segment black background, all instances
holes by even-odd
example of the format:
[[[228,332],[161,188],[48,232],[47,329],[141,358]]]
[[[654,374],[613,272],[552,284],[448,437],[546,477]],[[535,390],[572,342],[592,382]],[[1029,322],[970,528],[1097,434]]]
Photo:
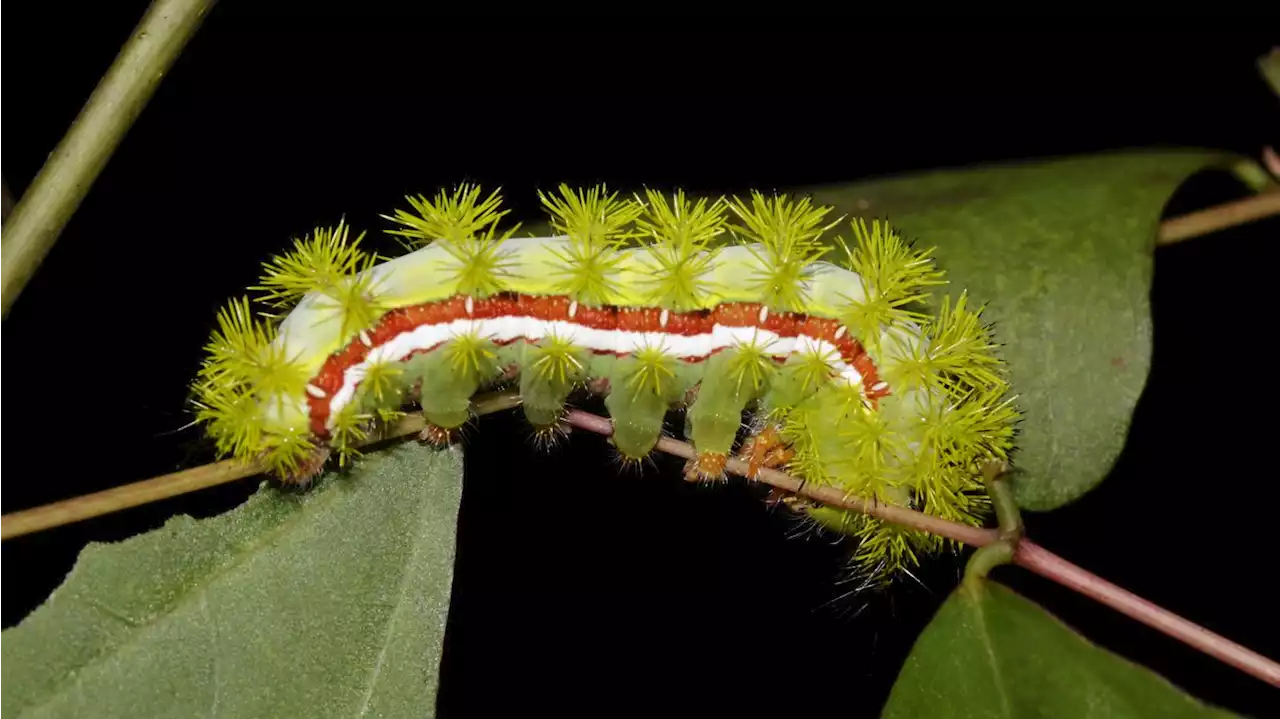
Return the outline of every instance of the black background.
[[[218,305],[255,279],[258,264],[294,235],[344,216],[376,237],[403,196],[468,179],[503,188],[518,216],[538,220],[533,189],[562,181],[737,191],[836,181],[947,165],[1149,146],[1207,146],[1253,155],[1279,140],[1280,106],[1254,68],[1270,39],[1256,34],[883,33],[871,19],[796,16],[791,35],[735,31],[727,17],[707,15],[718,31],[656,32],[692,21],[659,13],[600,15],[606,26],[633,28],[629,34],[580,29],[571,21],[367,9],[345,11],[227,2],[213,12],[122,145],[3,326],[9,337],[6,513],[202,463],[211,457],[184,410],[185,390]],[[761,506],[758,493],[738,485],[712,490],[681,483],[676,462],[660,459],[641,476],[619,475],[601,438],[581,435],[551,456],[534,452],[520,418],[486,417],[469,439],[457,567],[439,703],[444,716],[479,716],[515,709],[604,714],[633,712],[875,715],[912,643],[957,579],[964,557],[933,560],[922,569],[923,587],[904,583],[883,596],[842,598],[841,567],[848,550],[820,538],[791,539],[797,525]],[[1270,454],[1274,393],[1269,350],[1278,222],[1271,220],[1158,251],[1154,294],[1156,360],[1124,454],[1108,482],[1073,506],[1027,519],[1032,537],[1072,561],[1269,656],[1280,656],[1272,578],[1277,489]],[[8,11],[4,176],[16,194],[30,181],[142,12],[138,2],[94,10],[28,2]],[[1249,714],[1267,714],[1275,690],[1109,610],[1019,570],[1003,568],[997,575],[1102,644],[1152,668],[1204,699]],[[206,517],[238,505],[257,485],[246,481],[4,543],[4,626],[15,624],[57,586],[86,542],[127,538],[181,512]],[[1169,216],[1242,195],[1231,179],[1207,174],[1188,183],[1169,204]]]

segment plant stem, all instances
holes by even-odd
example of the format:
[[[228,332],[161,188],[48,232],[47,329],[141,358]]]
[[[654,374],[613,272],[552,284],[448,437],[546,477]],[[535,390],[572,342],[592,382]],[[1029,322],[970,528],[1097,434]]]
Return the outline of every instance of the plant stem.
[[[1024,527],[1013,489],[1005,478],[1007,466],[1004,462],[993,462],[983,464],[982,471],[984,481],[995,510],[1001,539],[1010,543],[1011,547],[1015,547],[1024,534]]]
[[[265,470],[259,463],[245,463],[235,460],[225,460],[30,509],[7,514],[0,518],[0,539],[4,540],[87,519],[261,474]],[[478,397],[473,403],[474,414],[482,415],[507,409],[519,405],[519,397],[513,393],[497,393]],[[426,425],[421,415],[411,415],[402,419],[365,443],[370,444],[417,433]]]
[[[996,567],[1012,563],[1016,552],[1014,544],[1007,540],[1002,539],[978,548],[970,558],[966,565],[963,578],[964,587],[977,587],[977,583],[986,579],[990,571]]]
[[[1157,246],[1168,245],[1207,234],[1225,228],[1243,224],[1270,216],[1280,214],[1280,191],[1270,190],[1239,200],[1226,203],[1170,219],[1161,224],[1157,238]]]
[[[968,588],[976,587],[978,582],[984,581],[993,568],[1013,562],[1016,550],[1024,535],[1024,526],[1013,490],[1005,478],[1008,466],[1005,462],[992,460],[983,464],[981,470],[986,488],[994,506],[998,524],[998,540],[978,548],[970,558],[965,568],[963,584]]]
[[[1082,593],[1167,635],[1275,686],[1280,686],[1280,664],[1193,623],[1092,574],[1025,539],[1019,542],[1016,549],[1001,540],[997,531],[978,528],[951,522],[900,507],[879,504],[874,501],[851,495],[829,486],[814,486],[776,470],[762,468],[756,478],[760,482],[834,506],[863,513],[912,528],[936,534],[981,548],[1002,543],[1008,549],[989,552],[980,562],[986,566],[988,560],[998,563],[1006,558],[1005,552],[1012,552],[1015,564]],[[572,426],[606,435],[612,435],[612,424],[608,419],[572,409],[565,418]],[[690,444],[664,437],[658,443],[657,450],[687,459],[693,458],[696,453]],[[746,462],[731,458],[725,468],[742,476],[748,468]],[[994,564],[977,569],[990,569]]]
[[[1022,540],[1014,557],[1014,563],[1068,588],[1072,589],[1167,635],[1241,670],[1273,686],[1280,687],[1280,663],[1254,652],[1115,585],[1052,553],[1029,540]]]
[[[7,316],[14,301],[40,265],[110,157],[192,35],[216,0],[154,0],[154,1],[68,131],[5,222],[0,251],[0,314]]]
[[[7,539],[75,522],[222,484],[263,473],[264,468],[256,463],[243,463],[236,460],[226,460],[137,482],[27,510],[5,514],[0,525],[0,539]]]

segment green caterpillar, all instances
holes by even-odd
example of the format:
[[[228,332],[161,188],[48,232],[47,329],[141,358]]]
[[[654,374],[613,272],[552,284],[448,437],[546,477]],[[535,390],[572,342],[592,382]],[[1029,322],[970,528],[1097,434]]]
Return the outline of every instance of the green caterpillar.
[[[842,221],[828,221],[829,209],[784,196],[693,200],[681,192],[621,198],[602,187],[540,195],[556,236],[515,238],[516,227],[500,231],[500,196],[466,184],[449,193],[408,199],[413,209],[389,216],[410,253],[381,263],[361,249],[344,223],[295,241],[293,251],[270,261],[256,291],[277,316],[259,317],[246,296],[222,309],[193,390],[197,416],[224,455],[263,462],[285,481],[307,482],[331,454],[347,462],[374,424],[396,418],[410,405],[421,407],[430,435],[442,441],[470,418],[471,397],[483,387],[517,381],[525,415],[540,433],[557,432],[570,394],[587,388],[603,394],[614,425],[613,442],[624,458],[637,461],[653,450],[670,410],[687,406],[685,434],[699,452],[690,470],[704,479],[721,479],[746,411],[754,412],[753,435],[737,450],[759,466],[779,466],[801,477],[957,521],[979,525],[989,508],[978,469],[986,461],[1008,459],[1017,414],[987,329],[964,295],[927,313],[928,292],[945,281],[927,252],[915,251],[882,222],[851,222],[852,240],[822,238]],[[915,563],[917,552],[940,549],[942,540],[837,510],[807,507],[811,517],[863,538],[855,560],[882,577]],[[824,259],[833,249],[844,255],[842,264]]]

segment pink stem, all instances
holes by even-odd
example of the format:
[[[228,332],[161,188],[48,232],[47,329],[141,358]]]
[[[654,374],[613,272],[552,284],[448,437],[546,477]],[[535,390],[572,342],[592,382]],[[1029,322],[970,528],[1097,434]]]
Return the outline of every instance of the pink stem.
[[[1014,558],[1014,563],[1091,598],[1190,646],[1218,659],[1274,686],[1280,687],[1280,664],[1189,621],[1109,582],[1023,538],[1019,543]],[[964,525],[903,508],[847,494],[833,487],[812,485],[777,470],[761,468],[756,480],[826,504],[863,513],[974,546],[983,546],[998,540],[997,531]],[[577,410],[569,410],[565,421],[575,427],[608,436],[614,431],[610,419]],[[687,459],[694,459],[696,452],[690,444],[663,436],[655,447],[660,451]],[[746,474],[747,463],[731,458],[726,464],[726,469],[736,474]]]
[[[1019,543],[1014,559],[1016,564],[1091,598],[1157,630],[1266,682],[1280,688],[1280,664],[1229,640],[1095,575],[1028,540]]]

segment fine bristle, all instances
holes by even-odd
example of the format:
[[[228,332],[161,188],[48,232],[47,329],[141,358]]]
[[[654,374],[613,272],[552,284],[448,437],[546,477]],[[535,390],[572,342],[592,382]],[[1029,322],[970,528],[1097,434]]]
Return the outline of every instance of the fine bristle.
[[[283,484],[297,486],[305,488],[311,484],[324,468],[330,456],[330,451],[326,448],[320,447],[313,450],[291,470],[278,476]]]
[[[611,456],[611,461],[618,473],[629,477],[640,478],[644,476],[646,469],[656,470],[657,466],[656,460],[651,453],[641,457],[631,457],[618,450],[615,443],[610,439],[609,444],[612,449]]]
[[[455,443],[458,438],[458,431],[455,429],[446,429],[429,423],[418,433],[418,439],[427,444],[439,448],[445,448]]]
[[[572,428],[567,422],[562,420],[546,426],[533,427],[530,436],[533,447],[542,454],[552,454],[564,446],[571,434]]]
[[[695,458],[685,462],[684,475],[687,481],[699,483],[722,483],[728,481],[728,476],[725,469],[727,456],[721,453],[701,452]]]

